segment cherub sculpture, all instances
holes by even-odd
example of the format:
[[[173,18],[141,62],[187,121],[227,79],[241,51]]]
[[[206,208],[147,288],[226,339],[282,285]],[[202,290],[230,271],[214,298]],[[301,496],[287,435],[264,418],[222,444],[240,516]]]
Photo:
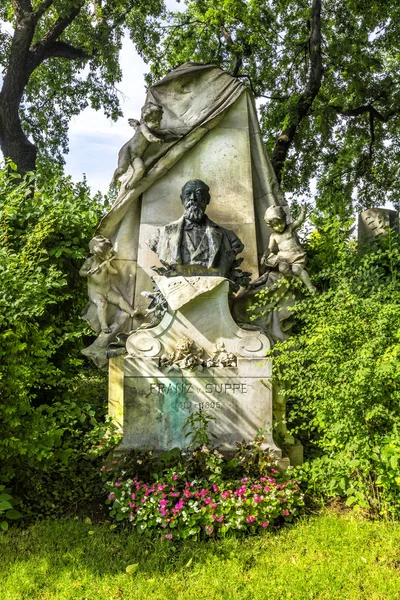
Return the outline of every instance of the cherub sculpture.
[[[315,293],[316,289],[311,282],[309,275],[305,268],[306,258],[306,253],[301,245],[296,232],[304,221],[306,216],[306,206],[302,207],[299,217],[292,223],[287,224],[287,214],[282,206],[271,206],[265,211],[264,220],[273,231],[270,237],[268,246],[265,251],[261,259],[261,264],[273,268],[277,268],[279,272],[285,275],[293,275],[304,283],[310,292]],[[269,274],[267,273],[253,283],[252,287],[262,285],[268,278]]]
[[[125,299],[113,282],[113,276],[118,275],[118,270],[111,262],[116,258],[114,249],[111,241],[101,235],[97,235],[89,242],[89,249],[92,255],[85,262],[79,272],[80,276],[88,278],[88,292],[90,300],[95,304],[101,329],[105,333],[110,333],[111,329],[107,323],[107,306],[110,304],[117,306],[132,317],[137,316],[137,312]]]
[[[129,125],[135,128],[135,135],[119,150],[118,163],[118,168],[115,170],[112,181],[112,185],[115,185],[118,179],[128,170],[129,166],[133,168],[133,173],[125,184],[126,189],[132,189],[144,175],[145,167],[142,157],[150,143],[163,143],[164,139],[155,133],[159,129],[163,113],[163,106],[149,102],[142,107],[140,123],[134,119],[128,119]]]

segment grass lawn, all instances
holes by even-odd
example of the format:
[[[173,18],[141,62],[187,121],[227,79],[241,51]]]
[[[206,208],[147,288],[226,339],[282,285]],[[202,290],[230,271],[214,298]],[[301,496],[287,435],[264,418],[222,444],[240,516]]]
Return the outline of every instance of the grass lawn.
[[[129,599],[214,600],[301,599],[400,599],[400,523],[365,522],[350,514],[341,515],[327,512],[320,515],[300,520],[294,526],[258,537],[240,540],[231,538],[220,541],[173,543],[153,542],[132,533],[112,531],[108,525],[97,525],[71,520],[42,522],[23,530],[14,530],[0,537],[0,600],[86,599],[90,600]],[[126,566],[136,564],[138,569],[132,574],[126,574]]]

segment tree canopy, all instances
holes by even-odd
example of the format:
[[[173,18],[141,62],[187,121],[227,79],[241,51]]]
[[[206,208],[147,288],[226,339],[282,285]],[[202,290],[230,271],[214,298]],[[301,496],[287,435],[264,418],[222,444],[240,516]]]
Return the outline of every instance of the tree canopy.
[[[118,60],[124,32],[128,29],[132,38],[141,46],[152,45],[156,32],[152,24],[154,18],[163,13],[163,0],[0,0],[0,63],[3,70],[3,78],[0,96],[0,146],[4,156],[12,159],[22,173],[35,169],[37,155],[42,161],[48,158],[61,162],[68,147],[68,125],[71,117],[78,114],[89,105],[96,109],[102,108],[107,116],[114,120],[121,115],[116,85],[122,76]]]
[[[115,119],[121,115],[116,85],[121,77],[118,55],[124,34],[128,32],[142,57],[151,64],[148,84],[158,79],[171,69],[188,60],[218,64],[251,88],[259,104],[263,134],[276,173],[285,191],[306,195],[316,182],[317,204],[320,209],[344,215],[356,209],[392,201],[397,208],[400,204],[399,145],[399,87],[400,5],[394,0],[387,0],[385,10],[377,0],[188,0],[180,12],[165,13],[163,0],[61,0],[0,0],[0,16],[3,26],[0,36],[0,60],[4,74],[0,100],[0,145],[4,155],[10,157],[23,173],[34,168],[37,154],[42,162],[50,157],[61,163],[68,146],[68,122],[88,105]],[[15,29],[13,34],[8,33],[10,25]]]
[[[400,5],[394,0],[389,0],[384,6],[376,0],[237,0],[188,0],[186,11],[170,14],[168,24],[159,24],[160,43],[142,48],[143,57],[151,62],[149,81],[157,79],[170,69],[185,61],[210,62],[216,63],[249,85],[259,100],[263,133],[277,175],[286,191],[298,193],[308,193],[312,181],[316,181],[318,207],[345,215],[356,203],[357,209],[392,201],[397,207],[399,203],[400,81],[399,75],[400,25]]]

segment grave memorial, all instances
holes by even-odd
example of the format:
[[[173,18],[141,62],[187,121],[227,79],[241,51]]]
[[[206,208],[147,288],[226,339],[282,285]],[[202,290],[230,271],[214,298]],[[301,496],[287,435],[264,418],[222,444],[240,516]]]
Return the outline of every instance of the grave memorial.
[[[239,441],[253,439],[259,429],[268,430],[265,446],[273,451],[284,469],[288,464],[295,442],[280,425],[279,438],[286,455],[273,438],[274,422],[284,417],[284,406],[270,384],[271,365],[265,354],[275,340],[288,337],[289,310],[283,305],[251,325],[245,308],[259,288],[273,288],[280,276],[289,272],[301,278],[309,277],[304,269],[305,257],[294,233],[289,211],[264,148],[253,99],[248,87],[216,66],[187,63],[174,70],[148,90],[140,122],[130,120],[135,128],[134,137],[121,149],[114,180],[122,177],[120,190],[115,204],[101,222],[91,244],[92,254],[80,271],[88,280],[90,301],[84,313],[99,337],[83,352],[102,368],[109,368],[109,412],[123,436],[118,451],[127,454],[131,449],[161,451],[187,445],[183,426],[191,411],[203,410],[215,418],[210,427],[221,450],[230,453]],[[269,207],[280,207],[283,230],[275,236],[281,246],[274,251],[267,241],[274,231],[263,222],[264,216]],[[270,247],[272,252],[266,261],[265,249]]]

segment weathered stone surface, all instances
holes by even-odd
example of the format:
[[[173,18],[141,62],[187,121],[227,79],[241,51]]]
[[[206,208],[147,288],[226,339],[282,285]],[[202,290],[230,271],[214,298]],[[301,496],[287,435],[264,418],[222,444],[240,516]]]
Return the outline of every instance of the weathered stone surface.
[[[137,280],[134,307],[145,308],[145,301],[141,295],[141,291],[151,289],[152,265],[160,267],[161,263],[147,245],[146,241],[153,236],[157,229],[172,221],[178,220],[182,214],[182,206],[180,196],[182,187],[188,180],[197,179],[205,181],[210,189],[211,201],[207,209],[207,214],[211,220],[225,228],[234,231],[244,245],[242,269],[251,273],[253,277],[258,277],[258,253],[262,253],[264,247],[257,248],[256,222],[254,208],[250,146],[250,139],[246,125],[249,120],[248,107],[245,95],[242,95],[230,109],[219,125],[202,138],[188,155],[184,156],[170,171],[143,194],[139,243]]]
[[[243,263],[240,268],[251,273],[254,279],[259,276],[259,259],[268,241],[268,232],[261,223],[267,206],[286,204],[265,150],[258,122],[254,101],[248,88],[237,79],[213,65],[199,65],[188,63],[177,68],[149,89],[145,102],[161,105],[163,109],[162,119],[157,134],[164,138],[164,143],[151,142],[141,155],[145,170],[132,189],[123,184],[116,202],[100,224],[97,233],[111,240],[116,253],[114,263],[119,272],[118,289],[129,304],[144,312],[149,302],[141,293],[152,289],[151,274],[152,265],[161,266],[156,256],[145,242],[152,237],[155,229],[179,218],[181,211],[179,195],[183,184],[190,179],[203,179],[210,187],[212,199],[208,212],[209,218],[237,235],[244,244]],[[110,305],[107,309],[107,323],[112,332],[102,332],[94,343],[83,352],[102,367],[107,363],[105,352],[108,343],[113,343],[120,332],[127,333],[139,324],[117,307]],[[97,331],[96,322],[89,320]]]
[[[161,323],[153,328],[134,332],[128,339],[126,344],[128,355],[124,359],[124,382],[122,395],[120,378],[115,396],[109,391],[114,414],[123,415],[123,439],[119,452],[126,452],[133,448],[161,450],[188,446],[183,425],[191,411],[202,409],[217,419],[209,428],[217,437],[215,441],[224,451],[233,451],[237,442],[253,439],[260,428],[269,431],[265,446],[273,449],[277,457],[281,457],[281,451],[274,442],[272,434],[273,418],[273,395],[270,383],[271,365],[264,355],[270,346],[269,339],[259,331],[247,331],[238,327],[231,317],[228,304],[229,281],[221,277],[161,278],[156,279],[166,298],[170,308]],[[163,369],[162,364],[178,364],[180,357],[177,349],[184,338],[193,342],[190,352],[196,356],[191,369],[168,367]],[[222,367],[203,366],[211,363],[219,343],[228,357],[236,358],[236,366]],[[119,367],[115,364],[113,374],[116,381]],[[176,357],[168,362],[162,358],[172,355]],[[170,306],[180,306],[174,311]]]
[[[386,235],[388,228],[395,228],[399,231],[399,217],[397,211],[383,208],[370,208],[359,214],[358,221],[358,242],[363,243],[380,235]]]
[[[127,357],[125,361],[124,380],[124,436],[122,449],[133,449],[161,451],[175,447],[184,448],[189,444],[183,426],[190,413],[201,409],[217,419],[210,426],[210,433],[217,437],[212,440],[224,451],[233,451],[240,440],[252,440],[260,428],[270,429],[270,434],[264,446],[274,448],[276,453],[281,454],[273,441],[271,432],[272,398],[271,390],[266,386],[270,373],[270,365],[259,367],[260,359],[238,358],[237,367],[205,368],[201,371],[185,369],[166,372],[160,369],[157,358],[141,358]],[[264,384],[260,379],[261,374],[264,378]]]

